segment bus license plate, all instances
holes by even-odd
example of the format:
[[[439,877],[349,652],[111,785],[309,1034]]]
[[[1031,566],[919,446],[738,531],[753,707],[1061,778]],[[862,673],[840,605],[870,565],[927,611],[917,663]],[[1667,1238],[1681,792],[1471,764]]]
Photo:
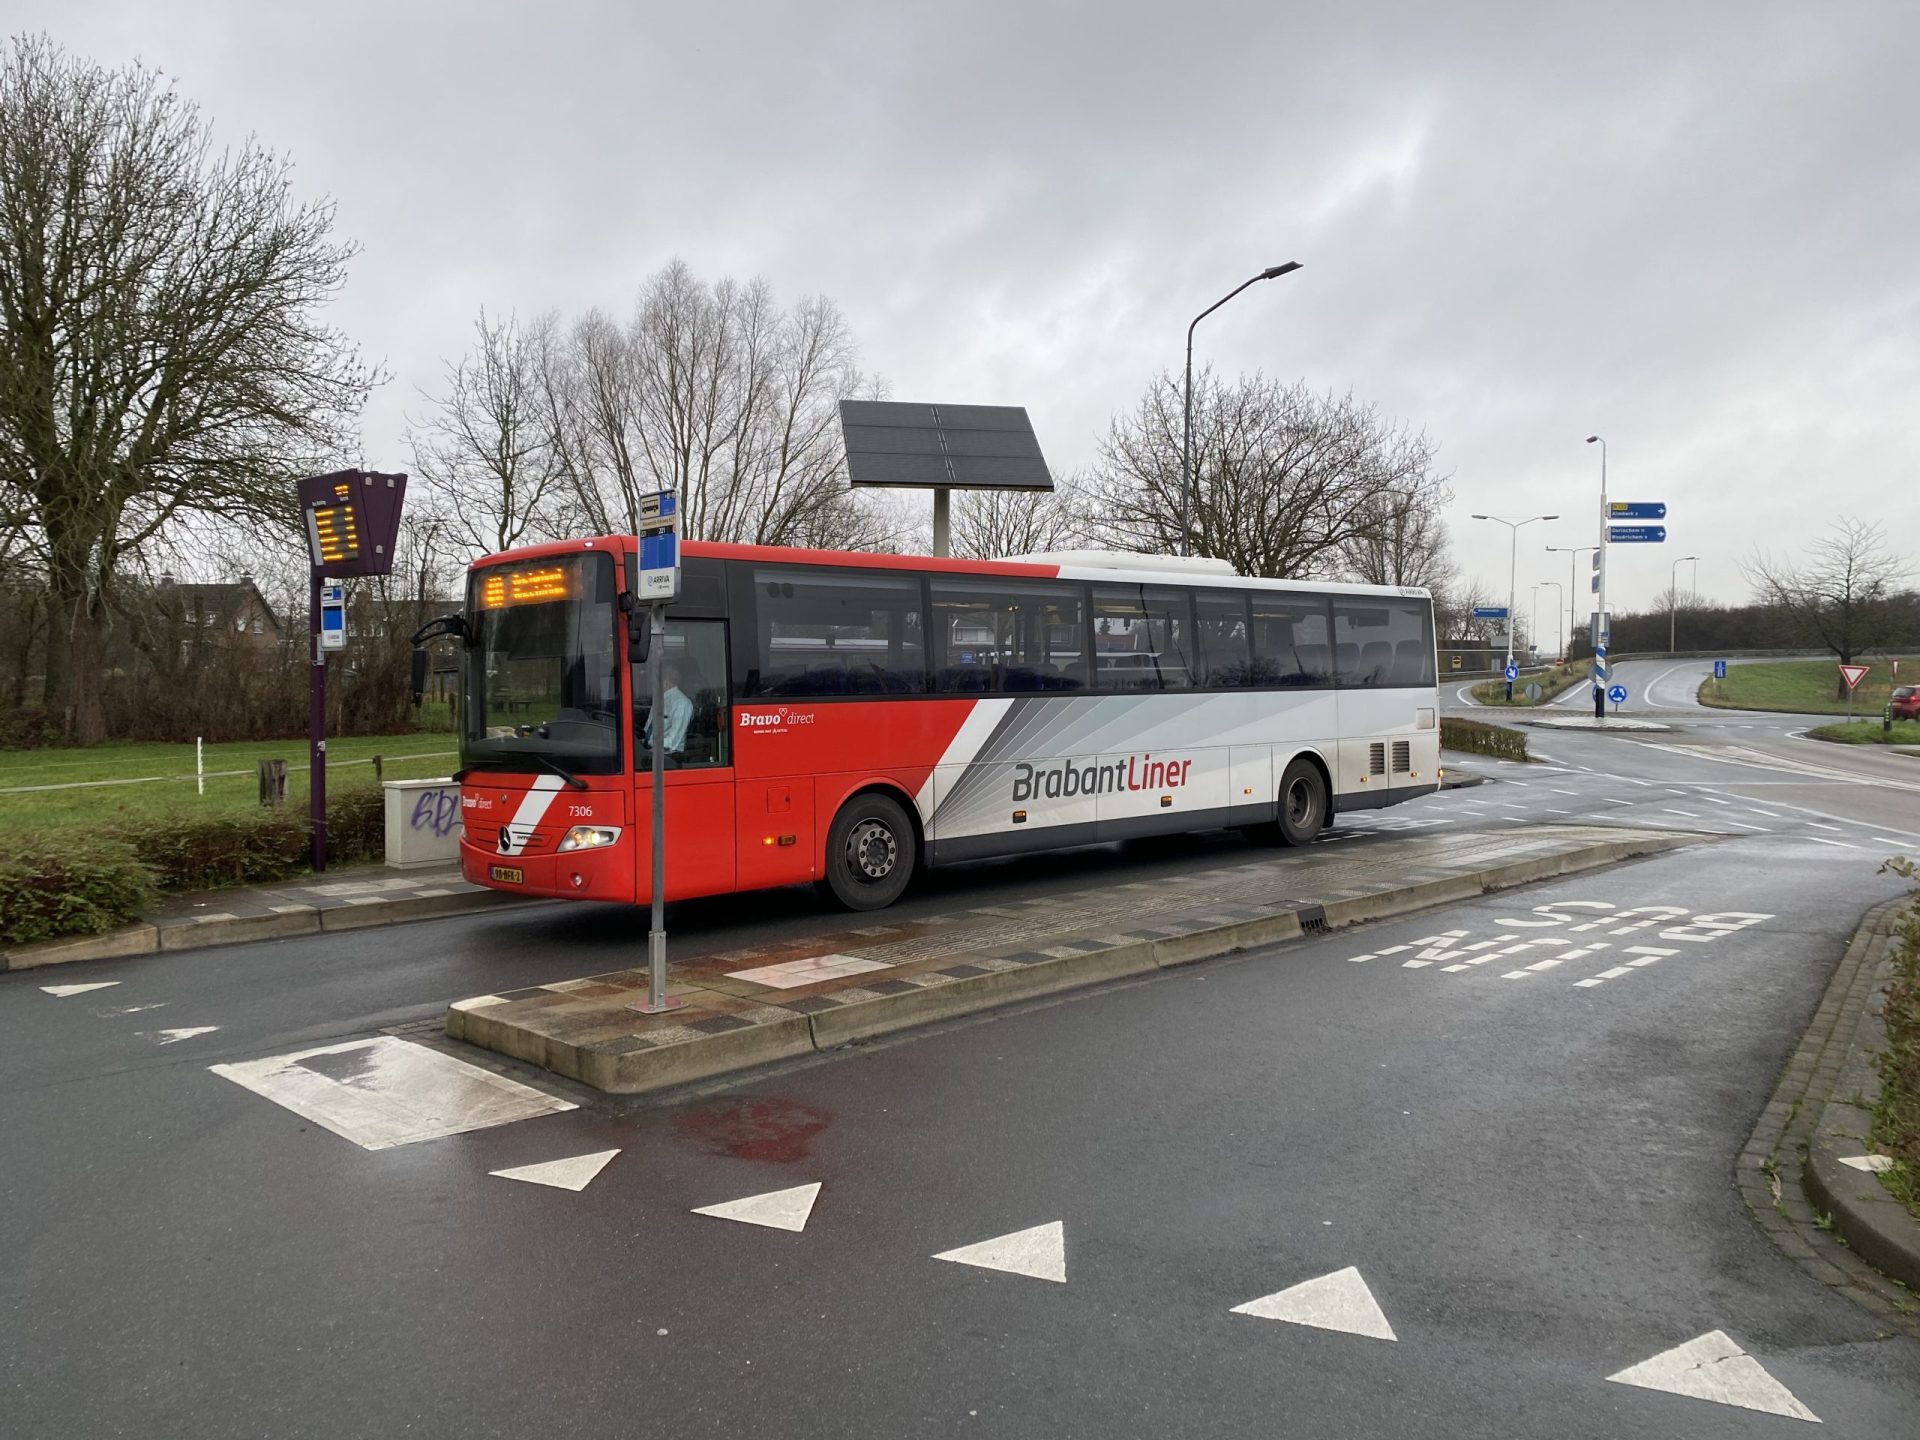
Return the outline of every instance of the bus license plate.
[[[517,884],[524,883],[524,873],[522,868],[495,865],[490,867],[490,878],[497,882]]]

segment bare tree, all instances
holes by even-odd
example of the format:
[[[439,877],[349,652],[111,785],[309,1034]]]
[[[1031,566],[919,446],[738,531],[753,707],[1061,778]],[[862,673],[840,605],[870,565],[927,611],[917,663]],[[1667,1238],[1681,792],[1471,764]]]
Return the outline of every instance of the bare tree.
[[[1829,535],[1810,546],[1806,560],[1798,564],[1756,550],[1741,566],[1759,601],[1777,607],[1800,634],[1836,655],[1842,665],[1887,642],[1898,628],[1899,612],[1894,602],[1897,588],[1907,567],[1887,549],[1880,525],[1844,517],[1835,522]],[[1836,698],[1844,698],[1848,690],[1843,679],[1836,678]]]
[[[466,549],[483,553],[505,550],[534,537],[549,538],[558,531],[550,522],[562,472],[545,385],[556,319],[544,314],[523,328],[514,317],[490,320],[483,308],[476,320],[474,349],[446,367],[446,392],[427,398],[433,408],[410,437],[415,473],[437,500],[445,538]]]
[[[1283,385],[1256,375],[1227,386],[1209,370],[1196,377],[1193,400],[1194,503],[1187,529],[1182,529],[1182,389],[1170,373],[1157,377],[1131,412],[1114,418],[1104,443],[1094,485],[1100,530],[1112,544],[1149,553],[1177,553],[1189,537],[1196,553],[1228,559],[1241,573],[1279,577],[1335,575],[1351,561],[1346,548],[1390,516],[1392,495],[1405,494],[1413,505],[1436,505],[1445,485],[1434,472],[1434,448],[1424,435],[1412,435],[1350,396],[1316,395],[1301,384]]]
[[[818,296],[781,311],[764,281],[706,283],[676,260],[647,282],[633,317],[623,328],[601,311],[589,311],[558,339],[546,367],[548,424],[555,458],[576,512],[592,529],[632,528],[640,494],[670,488],[680,496],[684,533],[695,539],[855,548],[879,544],[897,528],[887,507],[849,493],[837,407],[839,399],[874,389],[858,369],[851,333],[837,306]]]
[[[963,492],[955,498],[952,525],[952,552],[958,556],[985,559],[1073,548],[1088,532],[1082,505],[1082,476],[1068,475],[1051,491],[992,490]]]
[[[215,153],[198,110],[145,67],[111,71],[69,56],[45,38],[18,38],[0,59],[0,516],[24,536],[47,577],[52,616],[45,649],[45,698],[72,742],[101,738],[99,655],[121,557],[191,514],[291,518],[291,477],[353,453],[351,425],[374,378],[341,335],[319,323],[318,312],[340,285],[354,246],[333,240],[331,205],[292,199],[289,162],[251,142]]]
[[[1424,587],[1438,594],[1452,584],[1457,570],[1449,552],[1449,537],[1439,509],[1450,496],[1450,489],[1437,479],[1416,490],[1388,490],[1365,502],[1358,530],[1342,546],[1343,563],[1352,578],[1371,584]]]

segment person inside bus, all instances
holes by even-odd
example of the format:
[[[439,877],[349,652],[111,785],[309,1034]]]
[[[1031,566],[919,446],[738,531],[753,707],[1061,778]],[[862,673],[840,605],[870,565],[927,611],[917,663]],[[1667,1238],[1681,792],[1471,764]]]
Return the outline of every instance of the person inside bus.
[[[665,719],[663,742],[665,759],[670,763],[677,763],[684,754],[688,729],[693,713],[693,704],[680,686],[684,676],[680,665],[670,662],[664,666],[662,708]],[[653,718],[650,714],[642,733],[643,743],[650,749],[653,744]]]

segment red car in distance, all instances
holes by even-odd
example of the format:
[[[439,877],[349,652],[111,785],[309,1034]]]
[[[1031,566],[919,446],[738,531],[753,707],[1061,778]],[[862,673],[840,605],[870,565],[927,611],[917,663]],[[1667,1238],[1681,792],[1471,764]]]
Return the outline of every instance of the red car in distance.
[[[1910,686],[1898,686],[1892,690],[1889,701],[1888,710],[1890,718],[1897,720],[1913,720],[1920,719],[1920,687]]]

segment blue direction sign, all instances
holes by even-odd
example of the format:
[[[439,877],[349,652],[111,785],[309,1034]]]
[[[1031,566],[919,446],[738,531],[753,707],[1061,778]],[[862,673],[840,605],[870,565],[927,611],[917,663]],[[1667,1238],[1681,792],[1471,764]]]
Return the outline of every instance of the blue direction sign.
[[[1481,606],[1473,609],[1471,617],[1482,619],[1506,619],[1508,614],[1508,608],[1501,606]]]
[[[1663,543],[1667,537],[1666,527],[1658,525],[1637,525],[1633,526],[1613,525],[1609,527],[1608,540],[1613,543]]]
[[[1515,664],[1509,663],[1504,670],[1504,678],[1510,682],[1517,680],[1519,673],[1519,667]]]
[[[1664,520],[1667,515],[1667,507],[1664,502],[1609,502],[1609,518],[1615,520]]]
[[[1625,702],[1628,697],[1628,692],[1625,686],[1617,683],[1610,687],[1607,693],[1608,700],[1616,706]]]
[[[1725,680],[1727,672],[1727,660],[1717,658],[1714,662],[1713,678],[1717,680]]]

